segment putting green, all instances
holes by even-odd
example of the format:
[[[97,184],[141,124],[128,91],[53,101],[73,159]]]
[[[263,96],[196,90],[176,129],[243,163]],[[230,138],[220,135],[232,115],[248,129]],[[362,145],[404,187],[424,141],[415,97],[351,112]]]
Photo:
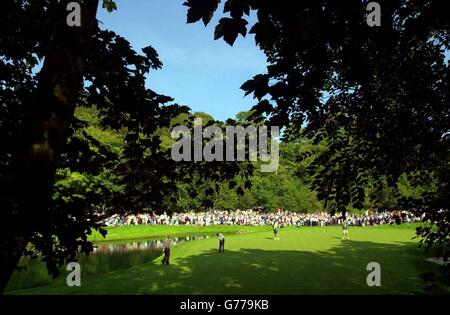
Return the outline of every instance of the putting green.
[[[375,226],[350,228],[350,240],[340,240],[340,227],[291,227],[280,230],[280,240],[274,240],[270,227],[246,234],[226,234],[225,253],[218,254],[218,240],[213,238],[189,242],[176,246],[172,249],[171,265],[160,265],[160,257],[153,262],[123,270],[82,278],[80,287],[69,287],[61,282],[44,286],[8,293],[12,294],[413,294],[422,293],[423,282],[419,274],[435,269],[436,265],[426,261],[422,252],[417,246],[417,240],[413,240],[414,226]],[[381,287],[369,287],[365,281],[369,273],[366,269],[369,262],[378,262],[381,267]]]

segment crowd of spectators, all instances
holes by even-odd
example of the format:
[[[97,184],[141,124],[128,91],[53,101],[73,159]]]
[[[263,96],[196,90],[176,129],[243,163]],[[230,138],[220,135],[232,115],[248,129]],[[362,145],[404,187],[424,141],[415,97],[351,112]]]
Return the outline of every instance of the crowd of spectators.
[[[264,211],[259,209],[241,210],[214,210],[199,212],[192,211],[188,212],[167,214],[168,213],[156,214],[151,212],[134,214],[116,214],[106,219],[104,223],[108,226],[135,225],[194,225],[201,226],[224,225],[240,225],[251,226],[272,225],[275,221],[281,226],[320,226],[341,225],[344,219],[341,214],[331,215],[325,212],[309,213],[290,211],[280,209],[275,212]],[[347,213],[346,218],[348,226],[359,226],[408,223],[421,221],[421,219],[410,212],[398,210],[394,211],[376,212],[368,210],[361,214]]]

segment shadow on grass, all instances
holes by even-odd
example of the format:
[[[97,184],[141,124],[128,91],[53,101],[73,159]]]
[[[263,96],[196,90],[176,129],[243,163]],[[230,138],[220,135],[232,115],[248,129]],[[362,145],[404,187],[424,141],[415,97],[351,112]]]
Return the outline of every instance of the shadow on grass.
[[[415,245],[409,244],[383,244],[368,242],[359,242],[349,240],[342,243],[325,252],[289,251],[285,250],[275,251],[252,249],[244,249],[240,251],[228,251],[225,256],[220,256],[214,251],[209,251],[199,255],[179,259],[174,270],[164,270],[164,275],[156,281],[158,288],[154,293],[162,292],[167,293],[220,294],[313,294],[317,293],[346,294],[366,294],[377,293],[404,294],[421,293],[423,283],[419,276],[427,268],[427,264]],[[378,262],[381,266],[381,275],[382,287],[367,287],[366,278],[369,273],[366,269],[368,262]],[[145,289],[138,293],[147,293]]]
[[[285,250],[265,250],[248,248],[238,251],[226,250],[225,254],[219,254],[216,249],[208,249],[197,255],[174,258],[170,266],[160,265],[160,260],[134,268],[86,278],[83,282],[81,288],[71,288],[59,285],[49,286],[17,292],[26,294],[30,293],[43,294],[418,294],[423,293],[423,282],[420,277],[421,273],[432,270],[435,266],[425,261],[423,255],[416,244],[406,243],[385,244],[347,240],[326,251],[316,252]],[[381,287],[370,287],[365,283],[369,273],[366,269],[368,262],[378,262],[381,266]]]

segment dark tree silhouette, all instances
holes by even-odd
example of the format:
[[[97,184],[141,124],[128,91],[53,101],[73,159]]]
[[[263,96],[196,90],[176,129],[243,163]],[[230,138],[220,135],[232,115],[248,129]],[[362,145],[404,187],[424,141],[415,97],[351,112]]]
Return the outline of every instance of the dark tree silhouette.
[[[73,260],[80,251],[88,253],[94,248],[87,238],[93,228],[107,234],[99,222],[98,208],[103,207],[119,211],[125,209],[137,211],[161,204],[163,198],[173,192],[176,182],[195,174],[219,180],[235,175],[240,169],[234,164],[217,163],[206,166],[201,163],[177,164],[170,158],[170,150],[163,148],[156,131],[169,126],[173,118],[188,111],[187,107],[174,104],[172,98],[159,94],[145,87],[145,78],[150,71],[161,67],[157,52],[150,46],[142,49],[141,55],[134,51],[127,40],[110,31],[99,28],[96,17],[99,0],[76,1],[81,5],[81,26],[69,26],[66,20],[69,13],[67,6],[70,1],[24,0],[7,0],[2,2],[0,17],[0,203],[3,225],[0,231],[0,291],[3,292],[20,258],[24,254],[40,258],[45,262],[50,273],[57,277],[59,268],[68,259]],[[126,199],[111,195],[107,187],[100,185],[67,199],[54,187],[55,173],[58,167],[95,174],[99,169],[113,167],[125,189]],[[127,131],[124,152],[119,162],[117,155],[84,131],[85,124],[73,117],[77,105],[96,106],[102,127]],[[109,11],[116,9],[114,1],[103,0],[103,7]],[[41,61],[42,69],[35,75],[34,68]]]
[[[379,184],[384,179],[394,189],[401,173],[413,174],[415,183],[424,183],[431,176],[437,180],[437,191],[414,199],[403,199],[403,206],[425,215],[424,220],[434,223],[437,228],[427,227],[416,230],[427,245],[437,247],[437,254],[447,260],[450,252],[450,187],[450,140],[449,65],[445,57],[449,47],[449,21],[445,1],[417,0],[395,0],[377,1],[381,8],[381,25],[370,27],[367,22],[369,0],[326,0],[288,1],[226,0],[223,15],[215,28],[214,39],[222,38],[232,46],[238,35],[254,34],[256,43],[266,55],[269,65],[266,73],[258,74],[240,87],[259,101],[254,107],[255,115],[268,114],[271,124],[288,127],[287,136],[311,138],[317,142],[327,139],[327,149],[315,159],[312,169],[316,176],[313,187],[319,192],[319,198],[331,205],[332,211],[345,211],[349,204],[361,208],[365,198],[364,187],[369,180]],[[216,0],[199,1],[188,0],[183,4],[188,7],[187,23],[202,20],[206,24],[210,21],[220,1]],[[248,15],[256,12],[257,20],[253,26],[248,26]],[[300,129],[306,123],[305,131]]]

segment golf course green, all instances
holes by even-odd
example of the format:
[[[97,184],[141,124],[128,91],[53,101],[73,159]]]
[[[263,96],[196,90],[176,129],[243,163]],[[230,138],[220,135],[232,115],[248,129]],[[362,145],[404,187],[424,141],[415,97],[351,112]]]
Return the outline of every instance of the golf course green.
[[[7,294],[199,294],[418,294],[423,293],[423,281],[420,274],[436,269],[437,265],[428,262],[422,250],[417,246],[418,240],[413,238],[415,225],[350,227],[350,240],[341,240],[341,227],[289,227],[280,229],[280,240],[274,240],[271,227],[204,227],[130,226],[110,229],[107,240],[120,240],[156,237],[167,235],[207,234],[220,231],[226,235],[225,253],[218,253],[218,241],[216,237],[183,243],[172,247],[171,265],[161,265],[161,257],[140,265],[101,274],[83,277],[83,266],[81,266],[81,287],[70,287],[66,285],[64,272],[59,280],[47,285],[7,292]],[[366,269],[370,262],[377,262],[381,268],[381,286],[369,287],[365,281],[371,270]]]

